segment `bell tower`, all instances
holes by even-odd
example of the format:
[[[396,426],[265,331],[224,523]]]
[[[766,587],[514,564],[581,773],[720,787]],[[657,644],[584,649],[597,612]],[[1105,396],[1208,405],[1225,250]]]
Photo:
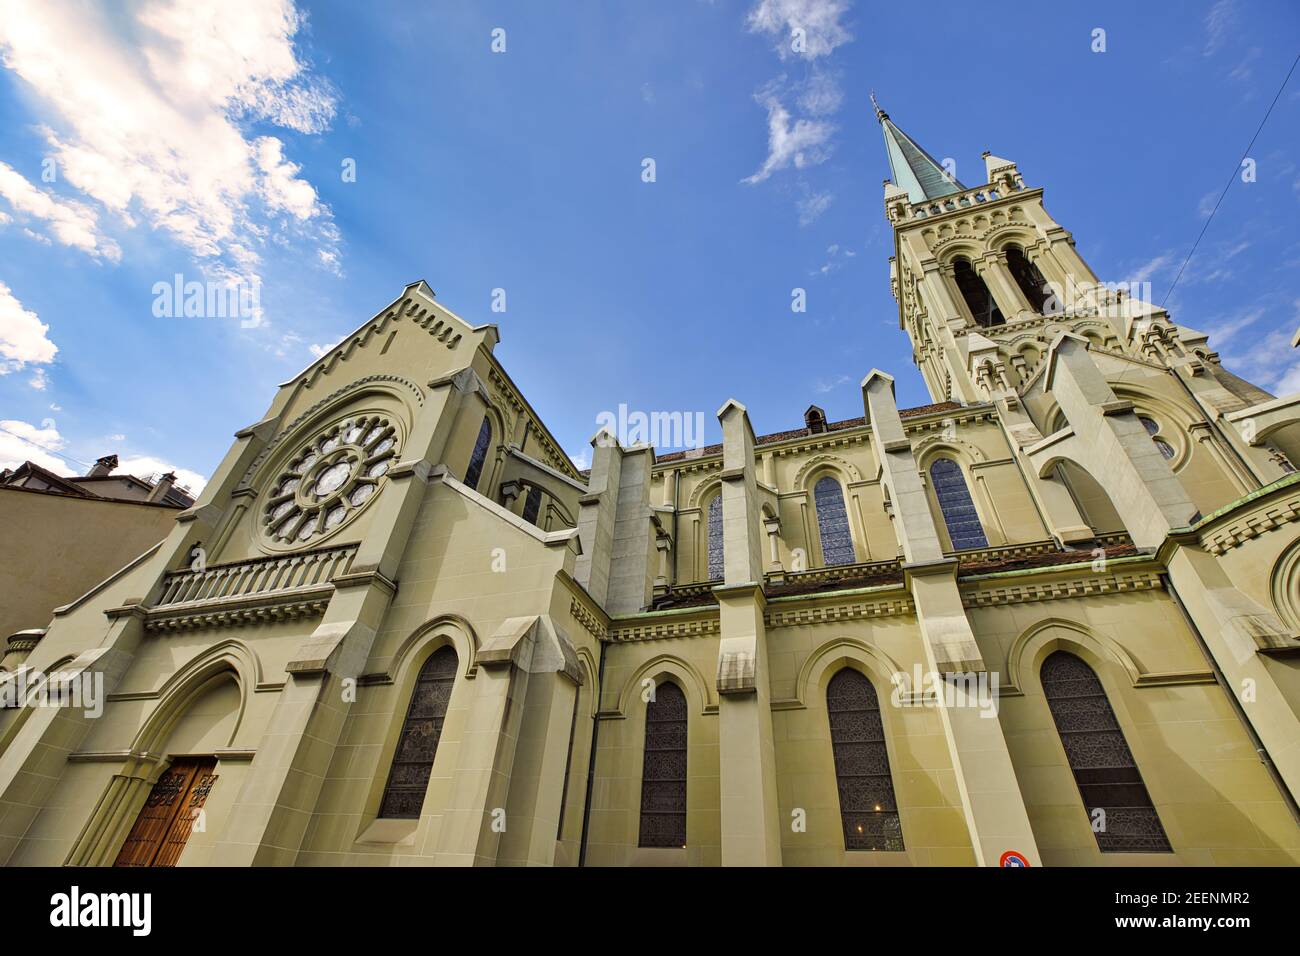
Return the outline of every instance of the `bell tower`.
[[[894,252],[890,265],[891,291],[899,306],[899,324],[912,342],[914,360],[933,400],[997,404],[1009,431],[1026,447],[1062,428],[1059,405],[1051,394],[1047,364],[1053,343],[1066,332],[1085,342],[1089,356],[1122,400],[1134,402],[1140,420],[1204,514],[1276,479],[1290,470],[1298,452],[1290,435],[1278,434],[1272,443],[1258,441],[1258,432],[1245,433],[1240,421],[1274,396],[1223,369],[1205,333],[1175,323],[1164,309],[1153,304],[1149,283],[1102,282],[1076,249],[1073,237],[1045,208],[1042,188],[1028,186],[1014,162],[984,151],[980,185],[963,185],[953,163],[941,164],[893,121],[871,96],[892,174],[884,184],[884,210],[893,228]]]

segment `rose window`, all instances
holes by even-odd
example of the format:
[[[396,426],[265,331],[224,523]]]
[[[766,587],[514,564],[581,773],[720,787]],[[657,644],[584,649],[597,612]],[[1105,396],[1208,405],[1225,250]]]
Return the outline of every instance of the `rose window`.
[[[382,416],[367,415],[348,419],[329,427],[304,447],[289,461],[285,471],[271,487],[264,509],[264,529],[270,539],[281,544],[306,542],[330,532],[345,523],[375,495],[380,483],[395,461],[398,450],[396,429]]]

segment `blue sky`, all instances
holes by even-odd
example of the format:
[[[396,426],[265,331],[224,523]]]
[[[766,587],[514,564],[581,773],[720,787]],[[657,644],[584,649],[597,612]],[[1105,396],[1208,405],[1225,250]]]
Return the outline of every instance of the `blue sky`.
[[[421,277],[466,320],[500,325],[499,358],[579,464],[602,410],[703,411],[716,439],[715,410],[731,395],[746,403],[758,433],[796,427],[812,401],[835,419],[862,414],[858,381],[874,366],[895,374],[902,406],[927,402],[887,285],[891,240],[880,202],[888,165],[867,95],[872,88],[897,123],[970,185],[982,181],[981,150],[1013,159],[1104,280],[1147,280],[1161,299],[1296,56],[1300,9],[1292,2],[1005,4],[886,4],[844,0],[673,0],[660,4],[576,2],[384,3],[159,0],[110,4],[0,2],[0,467],[28,458],[67,472],[112,451],[140,475],[172,467],[195,486],[218,464],[236,429],[260,419],[277,386]],[[1299,318],[1300,77],[1293,77],[1254,148],[1255,182],[1235,181],[1168,304],[1177,322],[1204,330],[1234,369],[1274,391],[1300,391],[1300,354],[1288,347]],[[155,316],[153,287],[179,273],[187,280],[259,282],[260,321]],[[806,289],[807,312],[790,311],[792,288]],[[804,51],[790,51],[792,26],[804,29]],[[506,312],[490,310],[496,288],[506,290]],[[654,159],[655,182],[643,182],[644,159]],[[504,30],[505,52],[492,51],[495,29]],[[1105,52],[1092,51],[1097,28],[1105,31]]]

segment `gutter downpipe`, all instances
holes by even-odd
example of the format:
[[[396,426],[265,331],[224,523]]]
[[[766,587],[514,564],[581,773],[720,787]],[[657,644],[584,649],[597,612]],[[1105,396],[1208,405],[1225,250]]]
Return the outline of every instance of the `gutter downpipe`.
[[[598,665],[597,685],[595,689],[596,712],[592,722],[591,743],[585,792],[583,819],[580,840],[578,867],[585,867],[591,808],[592,804],[597,754],[603,684],[603,678],[608,641],[602,641]]]

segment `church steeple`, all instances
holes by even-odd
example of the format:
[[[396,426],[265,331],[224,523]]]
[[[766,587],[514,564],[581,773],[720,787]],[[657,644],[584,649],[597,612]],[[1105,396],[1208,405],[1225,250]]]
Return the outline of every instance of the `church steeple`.
[[[913,140],[893,123],[889,116],[877,103],[873,91],[871,95],[871,101],[882,128],[894,184],[907,192],[913,204],[964,191],[966,187],[949,174],[941,165]]]

